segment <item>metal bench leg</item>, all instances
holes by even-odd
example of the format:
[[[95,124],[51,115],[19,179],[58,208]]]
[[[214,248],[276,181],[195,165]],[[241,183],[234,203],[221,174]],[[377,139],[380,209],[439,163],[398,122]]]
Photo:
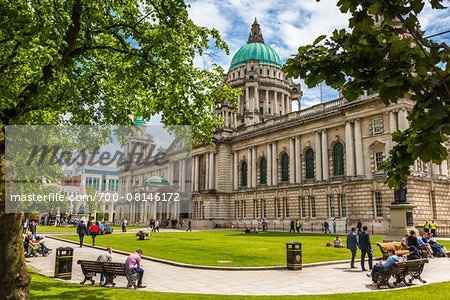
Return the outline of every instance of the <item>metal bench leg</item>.
[[[93,278],[95,277],[96,273],[91,272],[87,272],[83,274],[85,275],[85,277],[83,281],[79,284],[84,284],[87,280],[91,281],[92,286],[95,282],[95,280]]]
[[[107,284],[111,284],[113,288],[115,286],[114,279],[115,279],[117,275],[111,274],[106,273],[105,275],[104,273],[105,277],[105,283],[103,284],[104,288]]]

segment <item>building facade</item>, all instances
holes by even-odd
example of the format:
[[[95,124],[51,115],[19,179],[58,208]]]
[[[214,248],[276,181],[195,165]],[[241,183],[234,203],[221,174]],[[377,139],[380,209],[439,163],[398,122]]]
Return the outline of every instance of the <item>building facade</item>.
[[[243,95],[238,98],[238,109],[235,115],[231,103],[223,102],[217,104],[217,113],[224,118],[225,126],[217,130],[214,136],[215,147],[196,147],[192,153],[193,175],[192,179],[193,201],[192,215],[198,227],[224,227],[228,224],[259,224],[263,218],[274,228],[288,228],[291,219],[300,219],[305,229],[320,229],[325,220],[331,221],[336,218],[338,229],[345,230],[346,226],[355,226],[358,220],[372,228],[373,232],[383,234],[387,232],[390,222],[388,206],[394,199],[394,191],[385,186],[386,174],[377,169],[386,159],[394,144],[390,133],[408,128],[407,112],[415,104],[406,98],[387,108],[377,95],[369,92],[355,101],[348,102],[343,97],[301,110],[302,89],[281,71],[281,60],[274,50],[265,44],[259,24],[254,21],[247,44],[238,51],[233,58],[226,79],[232,87],[243,90]],[[447,158],[441,165],[417,161],[411,169],[412,173],[407,183],[407,200],[415,204],[414,215],[415,224],[419,226],[426,220],[434,219],[442,227],[450,226],[450,184]],[[292,101],[298,102],[299,111],[292,111]]]

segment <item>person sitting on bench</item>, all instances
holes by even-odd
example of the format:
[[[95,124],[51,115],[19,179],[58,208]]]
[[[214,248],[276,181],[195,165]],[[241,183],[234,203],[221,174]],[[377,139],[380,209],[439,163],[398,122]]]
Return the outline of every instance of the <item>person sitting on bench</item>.
[[[411,245],[413,246],[409,246],[408,249],[410,252],[411,253],[407,256],[407,260],[417,260],[422,258],[418,251],[418,250],[415,246]]]
[[[143,253],[141,249],[137,249],[135,253],[129,255],[126,260],[125,264],[127,269],[135,269],[135,271],[139,274],[138,287],[139,288],[145,288],[146,286],[142,284],[143,275],[144,271],[141,267],[141,257],[142,253]]]
[[[372,278],[372,285],[376,287],[377,285],[378,277],[374,275],[376,275],[376,274],[381,268],[388,269],[395,263],[400,261],[399,257],[395,254],[395,249],[391,248],[388,251],[389,258],[384,262],[375,264],[372,270],[371,274],[366,274],[367,276]]]

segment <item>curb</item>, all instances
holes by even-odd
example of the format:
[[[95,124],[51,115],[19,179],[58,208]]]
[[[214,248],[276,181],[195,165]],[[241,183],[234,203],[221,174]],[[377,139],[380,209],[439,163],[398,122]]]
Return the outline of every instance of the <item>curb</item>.
[[[209,266],[198,265],[188,264],[167,260],[142,255],[141,258],[146,260],[178,267],[187,268],[208,270],[231,271],[255,271],[278,270],[287,270],[286,266],[276,266],[254,267],[231,267]],[[303,264],[302,268],[316,267],[323,266],[343,264],[352,262],[349,260],[341,260],[339,261],[331,261]],[[77,242],[49,235],[45,237],[73,244],[79,245],[79,242]],[[84,244],[83,246],[92,248],[100,250],[105,250],[106,248],[98,246],[93,246],[88,244]],[[125,255],[130,255],[131,253],[119,250],[114,249],[113,252]],[[373,260],[381,260],[383,257],[374,257]],[[361,259],[355,259],[355,263],[361,261]]]

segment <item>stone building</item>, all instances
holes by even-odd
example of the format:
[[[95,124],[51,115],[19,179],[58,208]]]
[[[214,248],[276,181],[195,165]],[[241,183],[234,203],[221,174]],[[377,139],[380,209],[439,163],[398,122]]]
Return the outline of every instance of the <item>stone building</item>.
[[[394,191],[384,184],[387,175],[377,169],[386,159],[393,144],[390,133],[408,128],[407,112],[415,104],[408,98],[400,99],[396,104],[386,107],[377,95],[369,91],[355,101],[348,102],[343,97],[303,109],[301,105],[302,92],[300,85],[295,83],[281,71],[282,63],[277,53],[265,43],[259,24],[254,20],[247,43],[233,57],[228,73],[223,76],[233,88],[240,89],[243,93],[238,99],[237,114],[231,104],[225,101],[217,103],[216,113],[224,118],[224,127],[216,129],[213,140],[216,146],[199,146],[193,149],[191,161],[186,159],[177,148],[164,150],[171,158],[170,163],[157,167],[135,168],[127,172],[120,172],[119,191],[122,196],[150,176],[164,176],[173,186],[181,177],[183,194],[187,196],[192,190],[192,206],[189,214],[181,214],[175,207],[170,214],[158,217],[193,218],[193,228],[225,227],[228,223],[240,226],[259,224],[264,219],[269,223],[269,229],[289,228],[290,220],[299,218],[305,230],[320,230],[325,220],[330,221],[336,218],[338,230],[342,232],[348,227],[355,226],[359,219],[375,233],[386,234],[390,224],[389,204],[394,201]],[[425,219],[434,219],[441,228],[450,228],[450,187],[448,160],[439,165],[417,161],[411,169],[412,173],[407,182],[407,199],[415,205],[414,220],[417,226],[422,225]],[[132,223],[144,223],[150,218],[155,216],[152,210],[135,207],[126,215]],[[298,110],[293,111],[293,101],[298,102]],[[445,146],[450,149],[450,142]]]
[[[394,191],[384,184],[386,173],[376,170],[385,160],[393,144],[390,133],[408,128],[407,111],[415,104],[406,98],[387,108],[377,95],[369,92],[355,101],[348,102],[343,97],[301,110],[302,89],[281,71],[281,60],[275,51],[265,43],[259,24],[254,20],[248,41],[233,57],[226,79],[232,87],[243,90],[243,95],[239,97],[237,113],[233,113],[232,104],[225,102],[218,103],[216,109],[218,114],[224,118],[225,126],[217,130],[214,136],[215,147],[198,147],[193,150],[192,159],[193,218],[197,227],[224,227],[228,224],[258,224],[265,218],[271,228],[287,228],[291,219],[300,219],[306,230],[318,230],[326,220],[336,219],[340,231],[345,230],[345,226],[355,226],[359,219],[376,233],[386,233],[390,223],[389,211],[387,207],[394,199]],[[448,173],[448,159],[439,165],[417,161],[412,168],[412,175],[408,180],[408,200],[416,205],[414,219],[416,225],[421,225],[425,219],[434,219],[441,227],[450,226],[450,185]],[[298,101],[299,111],[292,111],[292,101]]]

